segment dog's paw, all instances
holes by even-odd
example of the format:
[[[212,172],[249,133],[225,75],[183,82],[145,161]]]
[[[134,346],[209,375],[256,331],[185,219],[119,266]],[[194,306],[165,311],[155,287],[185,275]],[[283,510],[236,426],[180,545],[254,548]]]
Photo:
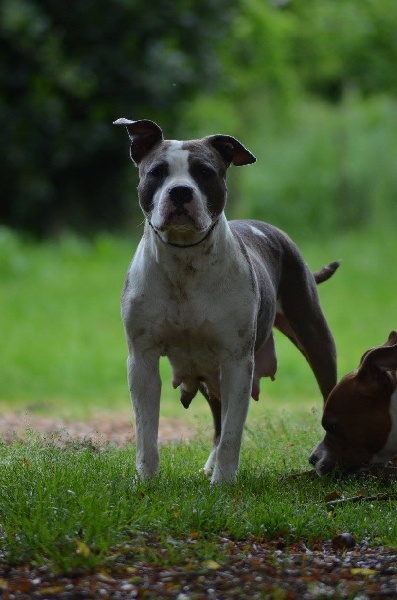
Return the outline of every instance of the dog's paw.
[[[211,476],[213,472],[215,466],[216,458],[217,448],[214,447],[211,452],[202,470],[207,476]]]
[[[234,484],[236,481],[236,474],[235,472],[226,474],[218,469],[215,468],[211,478],[211,485],[221,485]]]
[[[142,480],[150,479],[158,475],[159,470],[159,466],[157,460],[155,463],[150,465],[149,467],[147,463],[137,463],[136,468],[138,477]]]
[[[213,468],[207,468],[206,465],[204,467],[200,469],[200,473],[203,473],[207,478],[211,477],[213,470]]]
[[[221,464],[217,460],[212,473],[211,482],[212,485],[227,484],[232,484],[236,482],[237,472],[237,468],[232,464]]]

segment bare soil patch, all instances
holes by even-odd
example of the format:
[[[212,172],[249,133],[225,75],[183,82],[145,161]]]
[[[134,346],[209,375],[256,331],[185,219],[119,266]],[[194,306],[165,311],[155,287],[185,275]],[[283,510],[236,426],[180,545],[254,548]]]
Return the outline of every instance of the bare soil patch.
[[[31,433],[38,434],[44,437],[55,437],[57,441],[84,440],[90,440],[96,444],[103,444],[108,443],[119,446],[131,445],[134,441],[134,427],[131,412],[109,413],[100,413],[88,421],[84,420],[77,420],[59,419],[38,415],[33,412],[25,411],[14,411],[4,414],[0,419],[0,438],[7,442],[17,439],[24,440]],[[160,418],[159,439],[161,443],[173,441],[187,441],[196,435],[196,431],[188,425],[185,421],[173,418]]]

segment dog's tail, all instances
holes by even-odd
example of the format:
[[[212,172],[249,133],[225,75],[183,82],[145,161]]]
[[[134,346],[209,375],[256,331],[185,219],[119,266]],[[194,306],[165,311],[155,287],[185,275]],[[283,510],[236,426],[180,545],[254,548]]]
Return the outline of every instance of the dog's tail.
[[[335,261],[313,273],[313,275],[317,284],[319,284],[329,279],[333,275],[340,265],[342,261]]]

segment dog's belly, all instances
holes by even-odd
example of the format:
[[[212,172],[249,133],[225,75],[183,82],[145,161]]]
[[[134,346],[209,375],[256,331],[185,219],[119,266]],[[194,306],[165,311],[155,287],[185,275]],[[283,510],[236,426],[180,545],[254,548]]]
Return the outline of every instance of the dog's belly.
[[[205,384],[209,394],[214,397],[220,398],[221,362],[230,348],[230,340],[220,341],[219,333],[209,321],[205,320],[200,327],[192,327],[188,328],[168,322],[162,331],[162,354],[168,358],[172,368],[172,381],[174,388],[181,386],[182,400],[184,395],[189,400],[195,396],[201,383]],[[259,378],[268,376],[274,379],[277,366],[273,337],[271,333],[268,339],[255,353],[251,396],[258,401],[259,393]]]
[[[220,367],[222,347],[212,326],[208,321],[204,321],[201,326],[188,329],[174,324],[168,324],[163,333],[163,349],[162,354],[167,357],[171,365],[173,377],[172,381],[174,388],[181,386],[181,393],[187,395],[192,398],[197,393],[200,383],[204,383],[211,395],[219,397]]]
[[[173,369],[174,376],[180,379],[195,378],[205,380],[212,377],[214,373],[218,373],[220,360],[218,344],[213,340],[204,336],[197,337],[186,332],[176,338],[174,337],[166,343],[164,353],[168,358]]]

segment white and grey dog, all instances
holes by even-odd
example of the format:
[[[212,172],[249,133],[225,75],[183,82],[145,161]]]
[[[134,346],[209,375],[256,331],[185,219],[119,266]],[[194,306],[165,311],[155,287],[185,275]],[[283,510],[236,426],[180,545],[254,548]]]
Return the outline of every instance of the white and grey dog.
[[[224,212],[227,196],[225,177],[230,163],[239,166],[255,162],[255,157],[235,138],[225,135],[211,135],[200,140],[182,141],[164,140],[161,128],[150,120],[131,121],[123,118],[114,123],[126,126],[131,142],[131,158],[139,168],[139,202],[145,217],[144,234],[129,268],[122,298],[122,314],[128,346],[128,380],[136,420],[137,470],[141,477],[154,475],[159,469],[158,433],[161,384],[158,359],[167,355],[172,367],[174,388],[181,386],[181,402],[187,408],[199,389],[205,396],[212,411],[215,431],[213,448],[204,468],[208,474],[212,473],[212,483],[235,481],[239,462],[240,446],[250,398],[258,399],[260,377],[274,378],[277,366],[272,330],[274,325],[292,340],[309,362],[325,400],[336,382],[336,355],[334,342],[320,306],[316,284],[330,277],[339,264],[333,263],[312,275],[295,244],[280,230],[270,225],[254,220],[227,221]]]

